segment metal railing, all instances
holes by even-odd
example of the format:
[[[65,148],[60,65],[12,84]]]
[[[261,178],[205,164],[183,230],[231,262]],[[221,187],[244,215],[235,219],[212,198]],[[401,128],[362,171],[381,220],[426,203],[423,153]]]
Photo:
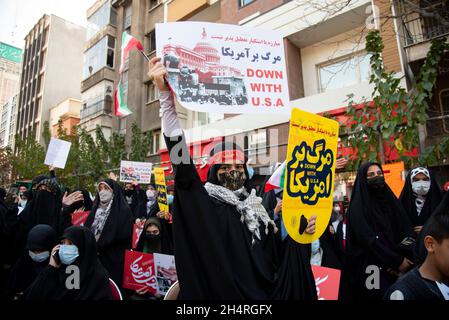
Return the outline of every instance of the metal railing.
[[[101,100],[97,102],[89,105],[85,108],[80,110],[80,122],[82,122],[86,121],[91,118],[97,116],[101,114],[107,114],[111,112],[111,108],[107,106],[112,103],[106,100]]]
[[[397,3],[400,19],[402,20],[402,25],[404,41],[405,46],[409,46],[424,42],[429,40],[449,34],[449,5],[448,1],[432,1],[426,0],[416,1],[409,1],[399,0]]]

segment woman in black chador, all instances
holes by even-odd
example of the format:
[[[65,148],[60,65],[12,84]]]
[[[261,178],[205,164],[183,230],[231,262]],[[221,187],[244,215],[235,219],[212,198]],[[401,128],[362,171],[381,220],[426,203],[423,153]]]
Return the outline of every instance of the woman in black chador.
[[[346,252],[348,275],[352,286],[354,298],[367,299],[381,299],[386,289],[395,282],[399,275],[407,271],[412,267],[412,262],[405,257],[412,259],[413,254],[412,229],[408,218],[399,201],[385,182],[380,164],[368,162],[362,165],[358,171],[354,185],[347,220],[347,241]]]
[[[108,272],[110,276],[118,286],[122,285],[124,265],[124,251],[131,248],[133,224],[134,219],[132,215],[131,210],[123,196],[120,186],[114,180],[106,179],[99,183],[97,190],[98,192],[93,205],[92,210],[84,225],[93,232],[97,242],[99,259]]]
[[[305,285],[302,270],[299,269],[301,256],[294,243],[287,245],[284,256],[288,262],[278,260],[274,235],[277,231],[277,227],[261,203],[262,199],[256,196],[255,190],[247,191],[248,175],[244,154],[236,144],[225,142],[219,143],[211,150],[207,183],[203,185],[188,152],[186,142],[179,124],[173,98],[163,78],[167,71],[158,58],[153,58],[150,62],[150,75],[155,81],[160,91],[161,110],[163,131],[175,174],[175,196],[173,206],[173,227],[175,259],[180,287],[180,296],[185,299],[316,299],[315,289],[304,292]]]
[[[24,300],[107,300],[111,299],[111,292],[108,275],[98,258],[96,241],[94,236],[90,230],[84,227],[76,226],[72,226],[65,230],[63,234],[61,244],[53,248],[50,258],[50,262],[34,281],[24,295]],[[76,283],[68,277],[74,278],[74,270],[79,270],[79,282]],[[73,288],[68,287],[68,284],[74,284]]]
[[[418,167],[412,170],[411,170],[406,179],[405,184],[400,196],[400,200],[412,224],[416,236],[418,236],[427,220],[435,210],[441,201],[442,199],[442,192],[435,179],[428,169],[422,167]]]

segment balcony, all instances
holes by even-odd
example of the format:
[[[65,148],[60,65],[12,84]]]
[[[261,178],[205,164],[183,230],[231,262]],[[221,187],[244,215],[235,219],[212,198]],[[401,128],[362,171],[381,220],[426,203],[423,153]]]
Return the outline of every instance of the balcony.
[[[81,109],[80,114],[80,122],[83,123],[88,121],[100,115],[106,114],[110,114],[112,111],[112,100],[109,100],[105,99],[89,105]]]
[[[309,46],[329,38],[336,36],[354,29],[363,26],[370,14],[366,7],[371,6],[371,0],[365,0],[345,1],[339,0],[327,0],[328,6],[321,8],[317,7],[307,1],[289,1],[284,4],[242,23],[246,26],[277,30],[299,48]]]
[[[409,62],[420,60],[424,58],[430,47],[430,40],[449,35],[449,3],[445,1],[414,0],[410,1],[401,0],[397,2],[397,10],[401,22],[403,43],[405,50],[406,50]]]

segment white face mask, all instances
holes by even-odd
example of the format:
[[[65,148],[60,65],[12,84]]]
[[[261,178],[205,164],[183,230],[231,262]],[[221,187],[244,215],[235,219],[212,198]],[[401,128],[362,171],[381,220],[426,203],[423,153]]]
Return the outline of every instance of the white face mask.
[[[39,263],[44,261],[49,258],[50,253],[48,252],[50,251],[46,251],[39,253],[34,253],[33,251],[29,250],[29,255],[31,259],[35,262]]]
[[[101,203],[107,203],[112,199],[113,193],[111,191],[107,190],[102,190],[100,191],[99,192],[99,198]]]
[[[424,196],[429,192],[431,183],[429,182],[431,181],[414,181],[416,182],[412,182],[412,188],[413,192],[417,194],[417,195]]]
[[[146,193],[148,199],[150,200],[154,200],[155,196],[154,192],[151,190],[147,190]]]

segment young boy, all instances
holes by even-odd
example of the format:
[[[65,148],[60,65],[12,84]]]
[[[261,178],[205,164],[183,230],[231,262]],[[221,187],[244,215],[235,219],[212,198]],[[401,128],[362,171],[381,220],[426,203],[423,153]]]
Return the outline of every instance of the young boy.
[[[401,278],[393,285],[388,289],[384,297],[385,300],[449,300],[449,210],[444,210],[447,212],[436,213],[430,218],[426,226],[427,231],[424,240],[424,244],[427,251],[427,256],[423,264],[419,267],[415,268]]]

